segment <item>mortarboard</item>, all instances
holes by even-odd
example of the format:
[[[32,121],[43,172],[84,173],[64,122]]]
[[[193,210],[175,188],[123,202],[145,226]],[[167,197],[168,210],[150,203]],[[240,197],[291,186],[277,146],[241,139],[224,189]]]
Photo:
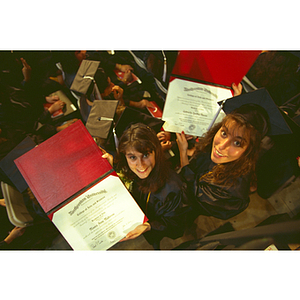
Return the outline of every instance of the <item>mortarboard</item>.
[[[86,94],[92,82],[94,82],[94,77],[97,71],[101,61],[83,60],[81,63],[79,68],[74,79],[70,88],[72,90],[76,92],[78,92],[82,94]]]
[[[268,115],[269,119],[270,127],[266,135],[272,136],[273,135],[290,134],[292,133],[290,129],[280,111],[280,110],[274,102],[267,90],[265,88],[261,88],[256,90],[228,99],[223,103],[223,101],[218,102],[219,106],[223,104],[222,110],[227,114],[238,108],[245,104],[255,104],[261,107],[265,110]]]
[[[132,125],[138,123],[142,123],[149,126],[151,128],[157,133],[160,131],[162,126],[164,122],[160,119],[155,118],[151,116],[140,112],[134,109],[132,109],[128,107],[126,107],[122,113],[116,125],[115,130],[117,137],[120,138],[125,130],[131,126]]]
[[[117,100],[94,100],[93,105],[90,112],[86,123],[86,127],[90,134],[94,137],[99,137],[105,139],[108,137],[110,130],[112,126],[114,117],[119,101]]]

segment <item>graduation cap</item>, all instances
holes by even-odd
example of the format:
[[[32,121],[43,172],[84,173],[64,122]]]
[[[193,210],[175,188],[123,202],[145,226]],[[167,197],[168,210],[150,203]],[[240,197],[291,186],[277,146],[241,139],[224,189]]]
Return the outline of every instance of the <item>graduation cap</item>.
[[[119,101],[117,100],[94,100],[93,105],[90,112],[86,123],[86,127],[90,134],[94,137],[99,137],[105,139],[107,138],[109,134],[112,127],[114,117]]]
[[[261,88],[256,90],[225,100],[225,102],[221,101],[217,103],[224,106],[222,108],[226,114],[230,113],[235,110],[242,114],[246,116],[248,113],[249,118],[249,122],[255,127],[255,119],[251,120],[252,116],[249,115],[251,114],[250,110],[254,110],[259,111],[259,115],[269,123],[266,135],[272,136],[273,135],[290,134],[292,133],[290,129],[280,111],[280,110],[274,102],[267,90],[265,88]]]
[[[132,109],[128,107],[126,107],[122,113],[117,123],[115,128],[115,132],[118,138],[120,138],[125,130],[129,128],[132,125],[138,123],[142,123],[148,126],[154,130],[157,134],[160,131],[162,126],[164,122],[160,119],[155,118],[151,116],[140,112],[134,109]]]
[[[94,78],[99,66],[100,62],[101,61],[83,60],[81,63],[79,68],[74,79],[70,88],[72,90],[79,93],[84,94],[86,95],[89,88],[92,82],[94,82]]]

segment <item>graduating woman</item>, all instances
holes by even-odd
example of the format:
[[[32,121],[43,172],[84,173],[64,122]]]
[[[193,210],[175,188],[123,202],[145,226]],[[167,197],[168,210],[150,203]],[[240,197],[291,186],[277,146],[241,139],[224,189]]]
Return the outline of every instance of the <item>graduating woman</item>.
[[[189,196],[193,203],[193,211],[194,217],[201,215],[213,216],[222,219],[227,219],[236,215],[246,209],[249,203],[250,188],[255,190],[255,166],[258,158],[261,141],[267,132],[269,127],[269,118],[267,112],[260,106],[256,104],[245,104],[225,116],[221,123],[216,124],[205,134],[201,137],[196,145],[190,161],[188,155],[187,139],[184,133],[177,134],[177,141],[180,152],[181,176],[188,186],[188,190]]]
[[[186,222],[186,218],[191,209],[187,204],[186,196],[182,181],[176,172],[170,168],[165,158],[159,141],[154,130],[141,123],[132,125],[125,131],[119,141],[118,151],[115,162],[116,164],[116,170],[121,172],[127,180],[132,181],[130,192],[148,218],[148,222],[138,226],[128,234],[122,241],[136,238],[143,233],[149,243],[157,250],[159,242],[164,236],[172,238],[177,238],[183,235]],[[112,156],[107,153],[103,155],[112,165]]]

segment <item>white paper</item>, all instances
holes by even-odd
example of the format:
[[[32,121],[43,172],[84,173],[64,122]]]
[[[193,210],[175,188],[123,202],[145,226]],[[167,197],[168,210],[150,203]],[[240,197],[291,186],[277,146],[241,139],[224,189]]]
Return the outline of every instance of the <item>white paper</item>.
[[[205,133],[220,107],[217,102],[223,100],[233,97],[229,89],[203,84],[175,78],[174,80],[170,82],[167,95],[162,118],[165,122],[163,127],[166,131],[179,133],[183,131],[187,134],[197,136],[201,136]],[[216,122],[219,122],[226,114],[221,110]]]
[[[126,234],[144,221],[144,214],[121,181],[118,177],[111,175],[106,178],[54,213],[52,221],[74,250],[106,250],[111,247],[127,235]]]

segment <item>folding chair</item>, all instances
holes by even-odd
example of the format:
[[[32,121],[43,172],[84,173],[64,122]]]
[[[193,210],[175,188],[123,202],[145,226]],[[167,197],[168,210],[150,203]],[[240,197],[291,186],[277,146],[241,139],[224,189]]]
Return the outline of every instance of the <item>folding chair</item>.
[[[25,205],[23,198],[23,196],[18,190],[4,182],[1,182],[1,187],[3,195],[5,200],[6,208],[9,220],[14,226],[21,227],[27,227],[33,225],[33,218],[28,211]]]

